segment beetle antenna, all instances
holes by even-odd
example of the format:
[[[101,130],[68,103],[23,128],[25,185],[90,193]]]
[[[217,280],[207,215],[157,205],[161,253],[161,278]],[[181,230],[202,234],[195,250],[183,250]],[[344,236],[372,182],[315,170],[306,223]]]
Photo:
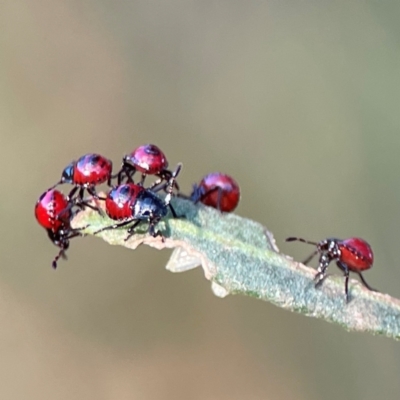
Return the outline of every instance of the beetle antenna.
[[[49,188],[48,190],[52,190],[58,186],[62,184],[63,184],[65,183],[61,180],[59,181]]]
[[[63,247],[56,256],[53,261],[52,264],[53,269],[56,269],[57,267],[57,263],[60,258],[66,258],[65,250]]]
[[[294,237],[287,237],[285,241],[287,242],[298,241],[308,244],[314,245],[317,246],[318,244],[318,243],[311,241],[306,240],[302,238]]]

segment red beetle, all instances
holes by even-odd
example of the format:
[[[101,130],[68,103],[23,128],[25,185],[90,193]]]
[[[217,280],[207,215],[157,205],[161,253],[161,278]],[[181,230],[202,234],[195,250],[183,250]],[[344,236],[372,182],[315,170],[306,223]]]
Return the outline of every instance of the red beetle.
[[[117,173],[119,185],[122,181],[125,174],[128,182],[133,182],[133,176],[136,171],[140,172],[142,174],[141,181],[138,183],[142,186],[147,175],[154,175],[160,178],[150,186],[150,188],[154,187],[162,182],[165,182],[165,188],[172,175],[172,171],[168,170],[168,162],[166,157],[160,148],[152,144],[147,144],[138,147],[129,154],[124,156],[121,170]],[[175,182],[175,187],[178,187]]]
[[[236,181],[230,176],[226,174],[215,172],[207,175],[202,179],[198,185],[194,185],[190,199],[196,203],[200,201],[202,203],[208,206],[210,206],[224,212],[232,212],[237,206],[240,200],[240,188]]]
[[[99,198],[96,191],[95,186],[106,182],[111,187],[112,171],[112,162],[101,155],[90,153],[81,157],[76,161],[71,162],[63,171],[61,179],[53,188],[60,184],[68,183],[74,185],[74,187],[68,195],[71,200],[79,189],[79,192],[77,198],[81,202],[83,199],[85,188],[88,193],[98,200]]]
[[[119,185],[109,191],[105,200],[105,206],[106,212],[109,217],[114,220],[124,220],[128,219],[132,217],[132,209],[134,205],[137,200],[145,191],[143,187],[132,183],[128,183]]]
[[[172,192],[176,178],[181,168],[179,163],[177,168],[172,174],[169,180],[166,188],[167,194],[164,200],[160,197],[151,189],[132,183],[121,184],[111,190],[107,195],[105,202],[106,211],[108,216],[112,219],[119,222],[101,229],[93,234],[97,234],[106,230],[119,228],[127,225],[133,223],[133,224],[128,230],[128,236],[124,239],[127,240],[134,234],[134,230],[140,222],[149,222],[149,232],[153,237],[162,236],[161,232],[155,230],[158,223],[168,212],[168,208],[170,209],[174,218],[176,218],[176,214],[170,203],[172,196]]]
[[[345,278],[345,289],[346,301],[349,302],[348,280],[349,282],[349,271],[358,274],[364,286],[372,291],[377,291],[368,285],[360,272],[371,268],[373,264],[374,258],[371,246],[364,240],[360,238],[351,238],[342,240],[335,238],[328,238],[318,243],[295,237],[289,237],[285,241],[298,241],[314,245],[318,248],[302,263],[307,265],[315,255],[320,254],[318,271],[315,277],[316,286],[322,283],[326,276],[327,269],[331,261],[335,261],[339,269],[343,271]]]
[[[70,222],[75,212],[72,208],[74,204],[58,190],[50,189],[41,195],[35,206],[35,215],[38,222],[43,228],[45,228],[50,240],[57,246],[60,247],[60,251],[54,259],[52,263],[53,268],[57,268],[57,262],[60,257],[66,258],[65,252],[69,247],[69,240],[77,236],[82,236],[81,230],[85,228],[75,229],[71,228]],[[82,203],[77,206],[82,209]]]

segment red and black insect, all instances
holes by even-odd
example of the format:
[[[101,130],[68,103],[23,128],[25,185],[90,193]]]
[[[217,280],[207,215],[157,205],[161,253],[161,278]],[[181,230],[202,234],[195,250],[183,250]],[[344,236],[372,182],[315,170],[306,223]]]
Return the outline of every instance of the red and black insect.
[[[133,183],[128,183],[119,185],[111,190],[106,197],[105,202],[106,212],[110,218],[118,222],[110,226],[101,229],[93,234],[97,234],[106,230],[119,228],[135,222],[128,230],[128,236],[124,239],[127,240],[134,234],[134,230],[139,224],[144,221],[149,223],[148,231],[154,237],[163,235],[160,231],[156,231],[156,227],[159,221],[167,215],[169,207],[174,218],[176,218],[176,214],[170,203],[172,196],[172,192],[176,178],[182,168],[180,163],[171,176],[166,187],[167,194],[164,199],[160,198],[153,190]]]
[[[240,188],[236,181],[229,175],[217,172],[215,172],[207,175],[202,179],[198,185],[194,185],[190,199],[196,203],[199,202],[217,209],[223,212],[232,212],[237,206],[240,200]]]
[[[168,169],[168,162],[166,157],[160,148],[152,144],[147,144],[138,147],[129,154],[124,156],[121,169],[117,175],[119,185],[126,176],[127,182],[133,183],[133,176],[137,170],[142,174],[139,185],[143,185],[147,175],[153,175],[160,178],[150,186],[150,188],[154,187],[162,182],[168,182],[171,178],[173,173]],[[174,186],[177,186],[176,181]]]
[[[73,199],[77,191],[79,191],[77,197],[78,201],[83,201],[84,191],[87,190],[87,192],[97,200],[99,199],[95,186],[106,182],[111,187],[112,171],[112,162],[103,156],[98,154],[89,153],[81,157],[76,161],[71,162],[63,171],[61,179],[53,188],[58,185],[68,183],[74,185],[74,187],[69,194],[69,199]]]
[[[316,250],[302,263],[306,265],[311,261],[313,257],[319,254],[319,264],[318,271],[315,277],[316,286],[322,283],[326,276],[327,269],[331,261],[335,261],[340,270],[343,271],[345,278],[345,289],[346,301],[349,302],[349,292],[348,288],[349,274],[351,272],[358,274],[364,286],[372,291],[377,291],[368,285],[361,273],[363,271],[372,268],[374,258],[371,246],[364,240],[360,238],[351,238],[342,240],[334,238],[328,238],[318,243],[295,237],[289,237],[285,241],[298,241],[317,246]]]
[[[53,244],[60,247],[60,251],[54,259],[52,263],[53,268],[57,268],[57,262],[60,257],[66,258],[65,252],[69,248],[70,240],[71,239],[78,236],[82,236],[81,230],[85,228],[73,229],[70,224],[71,219],[76,212],[73,208],[74,204],[65,196],[57,190],[53,189],[49,189],[41,195],[35,206],[35,215],[38,222],[42,227],[46,229],[48,235]],[[82,208],[84,204],[79,204],[77,208]]]

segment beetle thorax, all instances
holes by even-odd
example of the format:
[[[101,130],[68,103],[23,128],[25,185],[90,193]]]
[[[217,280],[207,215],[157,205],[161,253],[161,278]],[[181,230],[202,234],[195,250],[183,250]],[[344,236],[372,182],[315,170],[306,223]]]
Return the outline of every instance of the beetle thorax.
[[[153,193],[149,191],[142,191],[138,196],[135,202],[133,210],[133,218],[138,219],[151,220],[163,218],[167,213],[167,208],[163,200]]]
[[[76,163],[72,162],[65,168],[62,174],[61,181],[64,183],[73,183],[74,169],[75,164]]]
[[[319,252],[327,254],[331,260],[339,260],[341,256],[341,252],[338,243],[339,240],[335,238],[330,238],[319,242],[317,247]]]

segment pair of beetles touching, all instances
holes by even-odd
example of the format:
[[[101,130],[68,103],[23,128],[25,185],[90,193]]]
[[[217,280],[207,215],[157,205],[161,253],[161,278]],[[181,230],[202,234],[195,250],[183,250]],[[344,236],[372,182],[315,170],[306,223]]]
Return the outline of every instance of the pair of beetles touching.
[[[173,217],[178,217],[169,201],[175,196],[216,208],[221,212],[232,212],[240,201],[240,188],[234,179],[228,175],[220,173],[211,173],[202,178],[199,184],[195,184],[190,195],[182,194],[176,181],[181,168],[179,163],[174,171],[168,170],[168,161],[161,149],[151,143],[139,147],[129,154],[124,156],[120,170],[114,175],[111,161],[98,154],[87,154],[69,164],[62,173],[61,180],[41,195],[35,206],[35,215],[38,222],[47,232],[49,239],[61,249],[54,259],[52,265],[55,269],[60,257],[66,258],[65,253],[69,246],[70,239],[83,235],[81,231],[85,228],[71,228],[71,220],[80,210],[89,207],[104,215],[98,201],[104,201],[106,213],[115,223],[99,230],[95,234],[110,229],[115,229],[130,225],[127,231],[126,241],[135,233],[135,228],[142,222],[148,222],[148,232],[154,237],[163,235],[156,228],[159,221],[167,216],[169,208]],[[373,253],[369,244],[361,238],[351,238],[343,240],[332,238],[325,239],[318,243],[295,237],[288,237],[286,241],[298,241],[316,246],[316,250],[302,263],[307,264],[319,253],[319,264],[315,280],[315,286],[319,286],[325,278],[329,264],[333,261],[345,275],[345,291],[346,301],[349,302],[349,272],[358,274],[364,286],[374,292],[365,280],[361,272],[373,266]],[[98,195],[95,187],[106,182],[110,189],[105,198]],[[74,187],[66,196],[55,188],[62,184],[70,184]],[[145,182],[148,175],[154,176],[156,180],[146,187]],[[136,184],[133,176],[137,173],[141,175]],[[84,199],[85,190],[92,198]],[[160,191],[167,193],[163,198],[158,195]]]

